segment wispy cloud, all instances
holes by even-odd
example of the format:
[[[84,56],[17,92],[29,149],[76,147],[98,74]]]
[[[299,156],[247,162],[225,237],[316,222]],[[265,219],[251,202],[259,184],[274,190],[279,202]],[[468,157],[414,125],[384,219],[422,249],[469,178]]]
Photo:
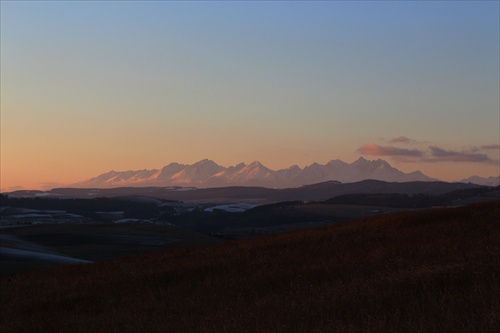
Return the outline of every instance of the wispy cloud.
[[[443,162],[464,162],[487,163],[498,163],[498,160],[491,159],[487,154],[479,152],[482,150],[489,150],[498,149],[500,145],[487,145],[479,147],[473,147],[459,151],[457,151],[436,146],[429,146],[428,149],[409,149],[392,146],[383,146],[373,143],[368,143],[358,148],[357,150],[361,155],[382,156],[387,156],[402,162],[428,162],[432,163]],[[399,137],[390,141],[395,142],[406,143],[411,141],[416,142],[415,140],[412,140],[405,137]]]
[[[491,145],[485,145],[481,146],[481,149],[486,150],[498,150],[500,149],[500,145],[498,144],[493,144]]]
[[[416,149],[407,149],[389,146],[381,146],[373,143],[369,143],[360,147],[357,151],[364,155],[381,156],[391,156],[414,157],[422,157],[423,153]]]
[[[409,138],[405,136],[402,136],[395,138],[389,141],[391,143],[401,143],[406,144],[417,143],[417,141]]]
[[[429,149],[430,149],[431,157],[424,160],[424,161],[429,162],[446,162],[444,161],[453,162],[492,162],[492,160],[485,154],[476,153],[468,151],[464,151],[458,152],[459,151],[448,150],[435,146],[430,146]]]

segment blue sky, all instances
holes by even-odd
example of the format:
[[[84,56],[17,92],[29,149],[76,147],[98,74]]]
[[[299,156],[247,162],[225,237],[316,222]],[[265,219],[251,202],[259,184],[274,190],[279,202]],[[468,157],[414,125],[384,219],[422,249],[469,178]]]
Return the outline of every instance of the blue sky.
[[[474,174],[485,176],[498,175],[499,112],[499,1],[254,2],[80,1],[27,2],[1,1],[1,75],[2,183],[34,187],[38,183],[78,181],[109,170],[159,168],[170,162],[192,163],[207,157],[225,166],[257,160],[274,169],[297,164],[304,166],[314,162],[324,163],[337,158],[350,162],[362,155],[368,158],[383,158],[404,171],[420,170],[433,177],[455,180]],[[474,161],[437,159],[434,147],[455,154],[487,155]],[[387,153],[402,151],[397,149],[373,149],[373,147],[418,150],[423,158],[415,159]],[[407,142],[391,140],[402,136],[409,138]],[[39,170],[33,174],[32,165],[37,165]]]

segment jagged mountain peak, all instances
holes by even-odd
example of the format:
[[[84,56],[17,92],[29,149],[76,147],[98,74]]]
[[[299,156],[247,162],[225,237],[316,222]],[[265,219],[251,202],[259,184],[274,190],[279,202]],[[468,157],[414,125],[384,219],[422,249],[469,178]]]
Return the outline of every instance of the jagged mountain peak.
[[[159,170],[151,170],[129,171],[122,172],[112,171],[74,185],[78,187],[146,186],[181,186],[214,187],[234,185],[274,187],[272,188],[299,187],[305,185],[329,181],[354,182],[366,179],[372,179],[401,182],[408,181],[429,181],[434,180],[417,171],[407,174],[400,171],[382,159],[371,161],[362,157],[350,164],[337,159],[322,165],[315,162],[303,169],[296,165],[276,171],[268,168],[256,160],[249,164],[241,163],[226,168],[208,159],[201,160],[191,165],[186,165],[173,162]]]
[[[355,161],[350,165],[352,165],[363,164],[369,162],[368,160],[361,156],[362,157],[360,157]]]
[[[322,167],[322,165],[316,162],[313,162],[313,163],[305,167],[306,168],[313,168]]]
[[[292,166],[287,169],[289,170],[299,170],[303,169],[301,168],[296,164],[292,165]]]
[[[334,166],[340,165],[345,166],[343,165],[348,165],[348,164],[338,159],[334,159],[336,160],[331,160],[325,165],[329,165]]]
[[[205,167],[209,166],[210,167],[214,166],[221,167],[218,164],[211,160],[207,159],[204,159],[197,162],[190,166],[203,167]]]
[[[352,163],[351,166],[360,169],[366,168],[375,169],[383,169],[381,168],[393,169],[393,167],[388,163],[384,160],[380,159],[374,160],[368,160],[362,157],[360,157],[360,158]]]
[[[171,162],[171,163],[163,167],[163,169],[170,167],[179,166],[183,165],[176,162]]]
[[[267,168],[259,161],[256,160],[254,161],[247,166],[256,167],[262,167]]]

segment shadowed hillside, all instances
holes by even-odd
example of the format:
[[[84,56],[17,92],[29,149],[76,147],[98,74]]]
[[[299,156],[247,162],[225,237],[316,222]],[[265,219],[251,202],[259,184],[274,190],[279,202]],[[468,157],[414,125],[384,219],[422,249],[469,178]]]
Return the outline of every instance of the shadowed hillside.
[[[416,212],[396,213],[299,232],[226,243],[207,247],[174,249],[90,264],[62,267],[51,270],[28,273],[1,279],[0,324],[4,332],[50,331],[55,332],[152,332],[355,332],[364,331],[393,332],[466,331],[474,332],[499,331],[500,324],[500,201],[466,207],[434,209]]]

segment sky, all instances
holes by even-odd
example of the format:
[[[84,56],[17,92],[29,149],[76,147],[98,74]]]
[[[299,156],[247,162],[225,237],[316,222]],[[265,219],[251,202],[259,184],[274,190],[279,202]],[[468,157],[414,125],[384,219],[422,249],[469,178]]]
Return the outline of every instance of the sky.
[[[419,170],[432,177],[454,182],[476,174],[485,177],[499,175],[500,125],[500,17],[499,1],[392,1],[278,2],[70,1],[1,1],[1,124],[0,187],[5,191],[16,189],[45,189],[81,181],[109,171],[158,169],[172,162],[191,164],[206,158],[226,167],[258,160],[271,169],[281,169],[296,164],[302,166],[338,159],[350,163],[362,156],[368,159],[383,159],[404,172]]]

